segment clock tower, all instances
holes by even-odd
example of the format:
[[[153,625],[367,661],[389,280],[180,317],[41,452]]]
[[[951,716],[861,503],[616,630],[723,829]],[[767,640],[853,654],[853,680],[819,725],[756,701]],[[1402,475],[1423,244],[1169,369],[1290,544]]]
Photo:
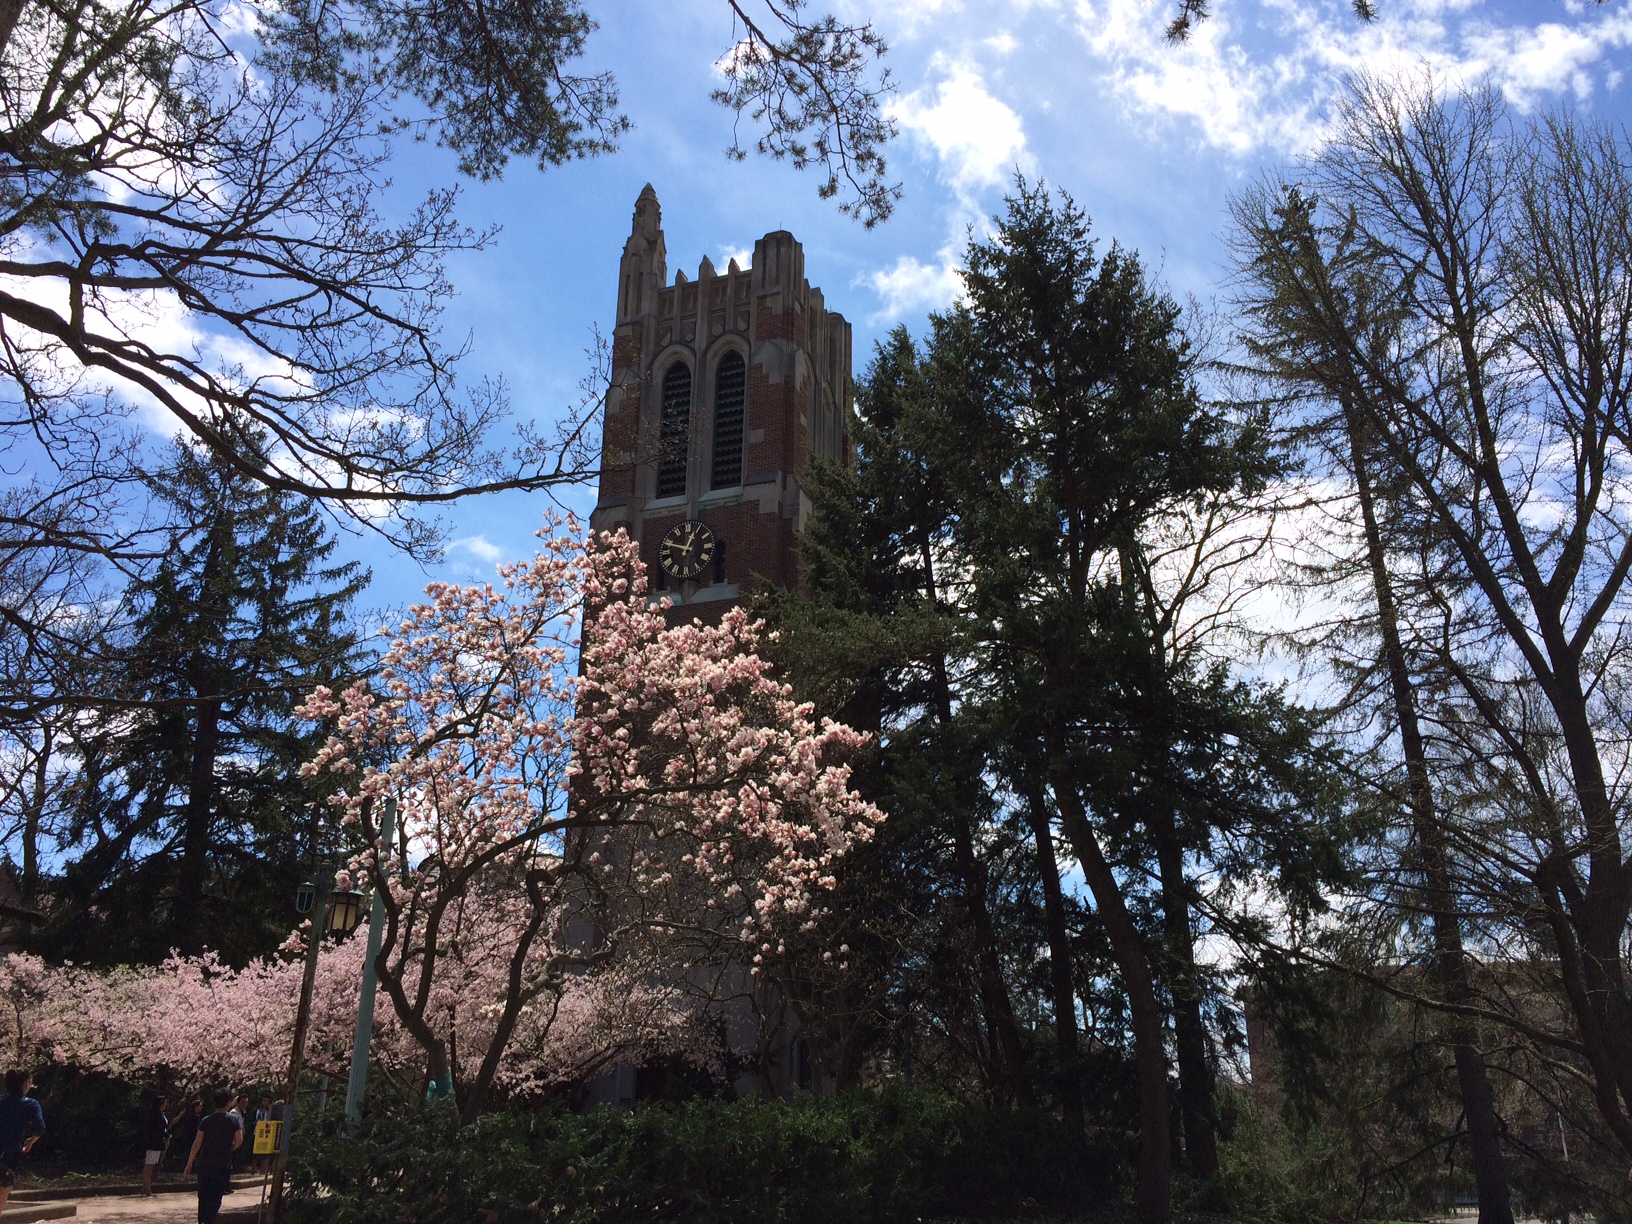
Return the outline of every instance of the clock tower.
[[[850,324],[825,307],[822,292],[805,280],[803,247],[785,230],[769,233],[755,243],[751,266],[717,271],[705,255],[694,279],[679,270],[669,283],[659,202],[648,184],[635,204],[632,229],[620,263],[610,385],[606,398],[599,493],[591,524],[595,530],[624,528],[639,544],[654,593],[664,592],[689,613],[713,621],[754,583],[793,588],[799,581],[795,543],[811,508],[800,478],[812,457],[850,463],[853,398]]]

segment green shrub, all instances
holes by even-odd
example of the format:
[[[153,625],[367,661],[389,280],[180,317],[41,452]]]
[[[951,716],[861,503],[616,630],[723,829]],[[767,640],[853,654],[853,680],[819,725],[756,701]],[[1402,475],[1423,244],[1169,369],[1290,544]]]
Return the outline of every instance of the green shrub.
[[[33,1095],[40,1101],[47,1125],[46,1134],[33,1150],[25,1166],[37,1175],[50,1175],[69,1168],[84,1171],[139,1165],[141,1158],[141,1091],[138,1087],[100,1073],[89,1073],[70,1066],[48,1065],[38,1072]]]
[[[1011,1110],[900,1089],[797,1101],[701,1100],[620,1110],[597,1108],[582,1114],[505,1112],[461,1128],[449,1110],[435,1107],[369,1121],[354,1135],[331,1121],[321,1134],[295,1135],[291,1218],[298,1224],[507,1224],[524,1221],[594,1224],[639,1220],[683,1221],[687,1224],[852,1224],[1081,1208],[1107,1202],[1120,1192],[1118,1154],[1083,1148],[1056,1118],[1041,1112]]]
[[[1225,1098],[1232,1122],[1227,1138],[1220,1145],[1220,1174],[1212,1192],[1235,1220],[1279,1224],[1318,1224],[1323,1221],[1352,1220],[1363,1214],[1399,1208],[1398,1203],[1369,1201],[1363,1172],[1366,1153],[1351,1136],[1314,1121],[1297,1130],[1287,1125],[1272,1111],[1252,1100],[1248,1094],[1237,1092]]]

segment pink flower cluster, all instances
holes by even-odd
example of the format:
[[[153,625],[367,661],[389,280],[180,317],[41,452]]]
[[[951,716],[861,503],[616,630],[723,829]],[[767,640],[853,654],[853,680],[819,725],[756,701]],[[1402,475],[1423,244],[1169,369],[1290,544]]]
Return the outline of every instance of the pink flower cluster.
[[[433,584],[397,630],[376,683],[315,692],[301,712],[333,732],[305,773],[337,781],[336,804],[366,850],[352,867],[382,892],[386,916],[377,968],[397,1024],[423,1051],[433,1078],[466,1078],[476,1109],[493,1085],[537,1086],[609,1049],[593,1018],[618,1014],[627,1042],[652,1044],[662,1031],[700,1033],[689,997],[703,963],[760,963],[786,921],[810,927],[841,855],[870,834],[882,815],[851,790],[845,758],[864,737],[828,720],[818,725],[756,654],[762,627],[734,609],[716,626],[669,623],[667,605],[650,601],[636,548],[626,535],[602,533],[588,545],[569,516],[531,561],[503,566],[496,585]],[[397,802],[398,828],[389,846],[380,839],[379,805],[388,794]],[[563,1025],[592,1035],[562,1064],[546,1053],[577,1039],[557,1037]]]
[[[434,584],[398,628],[375,682],[313,693],[300,712],[331,731],[305,775],[333,779],[335,807],[361,847],[349,870],[381,896],[380,1005],[373,1049],[376,1069],[412,1088],[424,1078],[454,1083],[469,1116],[494,1093],[539,1094],[617,1062],[677,1054],[705,1063],[713,1058],[708,986],[778,951],[787,923],[811,929],[840,857],[883,818],[851,789],[846,759],[864,737],[829,720],[817,724],[756,653],[762,629],[737,608],[715,625],[670,624],[668,604],[649,600],[637,550],[624,534],[602,534],[586,546],[576,521],[564,518],[532,561],[501,567],[497,585]],[[44,1056],[124,1076],[154,1077],[185,1085],[274,1083],[286,1068],[302,969],[298,931],[281,953],[236,970],[213,957],[173,957],[161,966],[94,970],[14,955],[0,960],[9,1041],[18,1060]],[[314,1070],[341,1074],[349,1059],[367,929],[321,951],[307,1057]],[[382,837],[382,800],[398,805],[394,836]]]
[[[286,1074],[302,968],[301,958],[270,957],[234,971],[211,956],[170,958],[162,966],[97,969],[50,965],[29,954],[0,957],[0,997],[5,1003],[7,1065],[31,1065],[45,1058],[137,1081],[158,1082],[190,1090],[221,1086],[278,1085]],[[579,1081],[611,1062],[684,1054],[698,1047],[695,1010],[680,991],[651,986],[642,974],[609,972],[570,980],[560,994],[529,1014],[507,1052],[498,1083],[508,1092],[531,1094]],[[321,952],[308,1043],[308,1065],[325,1075],[344,1076],[349,1062],[367,928]],[[457,1070],[472,1076],[491,1036],[493,1001],[503,988],[482,978],[481,963],[449,959],[443,972],[457,981],[442,993],[438,1018],[465,1037],[466,1059]],[[423,1072],[424,1056],[387,1009],[378,1014],[371,1053],[375,1069],[412,1087]],[[502,932],[491,931],[474,944],[502,947]]]

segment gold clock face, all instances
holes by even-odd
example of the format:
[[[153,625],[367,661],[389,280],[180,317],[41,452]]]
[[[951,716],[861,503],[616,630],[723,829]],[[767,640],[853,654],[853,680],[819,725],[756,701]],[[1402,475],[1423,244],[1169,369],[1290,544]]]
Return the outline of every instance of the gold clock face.
[[[664,534],[659,549],[659,559],[663,569],[670,577],[682,581],[696,579],[712,562],[716,552],[716,537],[710,528],[701,521],[688,519],[675,525]]]

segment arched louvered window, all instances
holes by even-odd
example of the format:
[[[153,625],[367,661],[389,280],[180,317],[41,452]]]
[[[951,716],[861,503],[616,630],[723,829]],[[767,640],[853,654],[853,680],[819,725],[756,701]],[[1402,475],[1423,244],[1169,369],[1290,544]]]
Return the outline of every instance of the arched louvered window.
[[[729,488],[741,484],[745,417],[745,362],[740,354],[733,352],[721,359],[716,371],[711,489]]]
[[[661,498],[685,495],[686,484],[692,387],[692,372],[683,362],[677,362],[668,369],[663,379],[656,497]]]

